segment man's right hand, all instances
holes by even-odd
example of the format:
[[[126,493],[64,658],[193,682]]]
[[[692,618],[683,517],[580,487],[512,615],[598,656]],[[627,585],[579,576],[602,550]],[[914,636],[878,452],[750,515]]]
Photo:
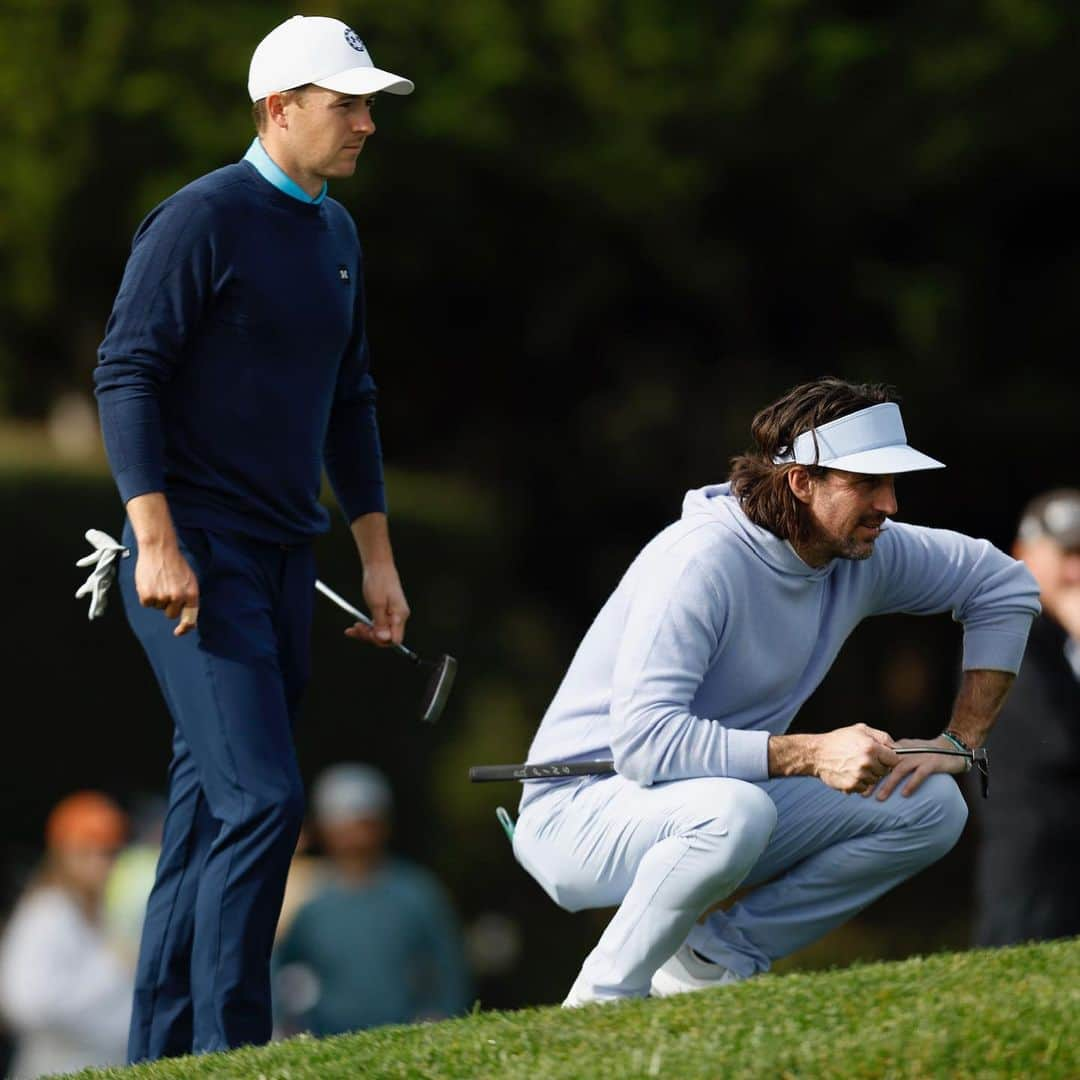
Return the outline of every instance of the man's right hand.
[[[180,637],[196,627],[199,604],[199,588],[197,578],[179,548],[176,534],[164,495],[156,492],[137,496],[128,501],[126,508],[136,538],[138,553],[135,571],[135,585],[141,606],[162,609],[169,619],[181,619],[174,631],[175,636]]]
[[[893,750],[893,741],[887,733],[861,723],[818,736],[813,773],[827,785],[845,793],[868,794],[876,785],[901,759]]]
[[[887,733],[861,723],[824,734],[802,734],[771,736],[768,743],[769,776],[815,776],[827,785],[845,793],[869,794],[881,778],[889,772],[901,759],[893,750],[894,742]]]
[[[169,619],[181,619],[174,631],[175,636],[181,636],[194,628],[197,622],[199,602],[199,590],[197,578],[177,545],[173,543],[139,548],[135,572],[136,591],[142,606],[161,609]]]

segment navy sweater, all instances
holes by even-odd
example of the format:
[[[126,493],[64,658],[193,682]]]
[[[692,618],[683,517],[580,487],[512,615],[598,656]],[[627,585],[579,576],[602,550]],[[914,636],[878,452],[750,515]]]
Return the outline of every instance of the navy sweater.
[[[185,187],[156,207],[140,225],[99,353],[94,379],[105,445],[122,500],[150,492],[165,492],[176,523],[236,533],[276,543],[299,543],[327,530],[329,517],[319,501],[323,465],[347,520],[385,508],[381,453],[365,329],[361,253],[353,220],[340,204],[328,198],[318,205],[304,204],[278,190],[245,161],[216,170]]]

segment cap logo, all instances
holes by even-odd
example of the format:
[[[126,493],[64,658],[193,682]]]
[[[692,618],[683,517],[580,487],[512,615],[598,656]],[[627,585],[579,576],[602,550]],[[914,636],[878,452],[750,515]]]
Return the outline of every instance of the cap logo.
[[[346,42],[354,49],[360,52],[366,52],[364,44],[355,31],[347,27],[344,33]]]

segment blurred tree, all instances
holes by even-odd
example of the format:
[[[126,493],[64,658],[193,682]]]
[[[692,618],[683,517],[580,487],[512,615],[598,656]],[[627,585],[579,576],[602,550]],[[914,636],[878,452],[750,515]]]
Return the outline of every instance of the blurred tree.
[[[1048,347],[1055,329],[1030,311],[1049,292],[1064,293],[1048,266],[1036,269],[1041,284],[1013,293],[1013,265],[1042,254],[1046,239],[1013,220],[1037,193],[1061,200],[1076,178],[1075,135],[1066,109],[1078,79],[1068,46],[1078,18],[1068,3],[990,0],[944,11],[932,4],[878,5],[869,13],[836,3],[770,0],[720,6],[687,0],[552,0],[525,8],[505,0],[438,6],[401,0],[382,7],[322,2],[308,9],[355,21],[383,62],[409,71],[420,89],[412,100],[383,103],[387,122],[354,181],[337,191],[356,207],[374,258],[378,341],[393,360],[380,368],[394,382],[401,356],[441,355],[421,387],[409,378],[405,452],[427,454],[433,433],[451,441],[470,468],[484,463],[499,417],[488,414],[482,437],[443,403],[463,390],[479,404],[506,403],[504,435],[520,433],[522,418],[544,426],[557,402],[574,417],[562,430],[610,457],[678,433],[691,461],[715,452],[718,423],[725,452],[739,448],[747,403],[720,406],[732,373],[770,388],[823,365],[935,384],[1004,369],[1015,379],[1014,353],[997,348],[1002,331],[1018,345],[1034,325]],[[250,131],[243,85],[252,43],[293,9],[282,3],[192,1],[183,8],[123,0],[4,0],[0,38],[0,86],[14,99],[15,146],[1,175],[0,255],[9,285],[0,302],[5,327],[2,381],[11,411],[39,415],[59,386],[85,383],[133,227],[153,203],[190,178],[240,155]],[[1003,290],[1025,331],[995,325]],[[637,463],[663,480],[673,462],[655,456]],[[482,381],[476,359],[494,361]]]

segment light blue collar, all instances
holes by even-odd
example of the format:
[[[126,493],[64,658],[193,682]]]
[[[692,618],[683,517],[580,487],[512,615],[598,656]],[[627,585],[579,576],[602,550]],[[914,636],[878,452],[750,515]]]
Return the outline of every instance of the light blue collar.
[[[319,193],[314,197],[308,195],[267,153],[256,135],[244,156],[244,160],[250,162],[265,179],[286,194],[305,204],[320,205],[325,198],[327,193],[327,184],[325,180]]]

